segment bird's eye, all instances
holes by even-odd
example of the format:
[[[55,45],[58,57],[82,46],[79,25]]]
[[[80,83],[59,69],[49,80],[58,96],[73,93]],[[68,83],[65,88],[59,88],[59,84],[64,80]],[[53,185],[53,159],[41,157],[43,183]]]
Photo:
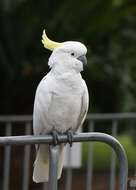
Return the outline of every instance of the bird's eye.
[[[74,56],[76,54],[72,53],[71,52],[71,56]]]

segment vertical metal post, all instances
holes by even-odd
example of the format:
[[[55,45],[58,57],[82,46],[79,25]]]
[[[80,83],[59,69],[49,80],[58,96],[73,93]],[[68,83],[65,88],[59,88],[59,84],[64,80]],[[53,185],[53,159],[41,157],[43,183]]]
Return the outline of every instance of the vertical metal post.
[[[112,149],[111,159],[110,174],[110,190],[115,190],[115,186],[116,176],[116,158],[114,150]],[[112,136],[116,137],[117,133],[117,121],[115,120],[113,121],[112,122]]]
[[[127,186],[128,172],[128,166],[127,157],[124,149],[122,145],[120,145],[120,147],[116,145],[116,149],[114,149],[117,155],[118,155],[119,161],[119,190],[127,190]]]
[[[71,190],[72,182],[72,174],[71,161],[71,149],[72,148],[68,147],[68,166],[66,176],[66,185],[65,189],[67,190]]]
[[[58,168],[58,164],[59,150],[59,146],[55,146],[51,145],[49,146],[50,148],[50,155],[49,170],[49,177],[48,190],[57,190],[57,180]]]
[[[4,153],[4,167],[3,182],[3,190],[9,190],[9,183],[10,177],[9,179],[10,173],[10,162],[11,156],[10,158],[11,152],[11,146],[7,145],[5,148]],[[11,124],[12,123],[7,123],[6,126],[6,136],[10,136],[11,134],[12,129],[10,128],[12,127]]]
[[[44,182],[42,188],[42,190],[47,190],[48,188],[48,183],[46,182]]]
[[[23,170],[23,179],[22,186],[22,190],[28,190],[29,182],[29,167],[30,161],[29,163],[30,159],[30,155],[31,147],[30,145],[25,145],[24,150],[24,155]],[[26,123],[25,128],[25,135],[30,135],[31,133],[31,123],[29,122],[30,123]]]
[[[92,190],[92,183],[93,169],[93,151],[94,145],[91,141],[89,144],[88,158],[87,169],[87,179],[86,186],[86,190]],[[91,121],[89,124],[89,132],[93,132],[94,130],[94,121]]]

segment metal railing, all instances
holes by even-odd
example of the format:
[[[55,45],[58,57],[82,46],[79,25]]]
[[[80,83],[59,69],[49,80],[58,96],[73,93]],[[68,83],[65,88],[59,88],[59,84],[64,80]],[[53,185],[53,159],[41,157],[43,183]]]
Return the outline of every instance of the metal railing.
[[[116,137],[117,135],[117,130],[119,127],[119,122],[121,121],[128,120],[130,121],[135,120],[136,122],[136,113],[123,113],[119,114],[88,114],[87,119],[88,131],[92,132],[95,130],[97,122],[102,123],[105,121],[110,121],[109,127],[110,125],[111,129],[111,135]],[[26,135],[30,135],[32,130],[32,116],[1,116],[0,119],[0,129],[6,128],[5,129],[5,133],[3,132],[4,137],[5,136],[11,136],[13,131],[14,125],[16,129],[21,124],[20,128],[24,128],[25,126],[25,130],[24,134]],[[1,189],[4,190],[10,190],[10,183],[11,153],[11,148],[13,148],[9,145],[6,145],[4,149],[4,157],[3,162],[4,160],[3,171],[4,171],[3,176],[3,181],[1,182],[0,183],[3,184]],[[24,190],[28,190],[30,181],[29,180],[29,175],[30,169],[29,171],[30,163],[30,156],[31,146],[27,144],[24,148],[24,155],[22,171],[23,172],[22,176],[22,185],[21,189]],[[86,175],[87,175],[86,180],[86,190],[90,190],[92,189],[93,169],[93,150],[94,148],[92,143],[89,143],[88,158],[87,170]],[[112,153],[111,159],[110,174],[110,185],[109,183],[110,188],[108,189],[112,190],[115,189],[116,173],[116,168],[115,155],[113,150]],[[65,189],[70,190],[72,186],[72,168],[71,168],[67,170],[66,184]],[[43,189],[45,189],[46,185],[43,185]]]
[[[109,113],[101,114],[97,113],[99,114],[88,114],[87,119],[89,122],[89,131],[93,132],[95,130],[95,126],[99,121],[101,125],[104,121],[107,121],[111,123],[107,126],[110,127],[111,127],[111,133],[110,133],[113,137],[117,137],[118,133],[119,123],[123,121],[125,122],[128,121],[128,123],[135,121],[135,125],[136,123],[136,113]],[[86,190],[92,190],[93,171],[93,151],[94,149],[93,144],[90,144],[89,147],[88,162],[87,177],[87,181]],[[114,153],[114,151],[112,151],[111,156],[110,171],[110,175],[109,188],[110,190],[114,190],[115,189],[116,179],[116,157]],[[135,170],[135,168],[133,169]],[[135,173],[135,171],[133,172]]]
[[[26,136],[4,137],[0,137],[0,145],[17,145],[36,144],[50,144],[50,157],[49,176],[48,190],[57,190],[57,169],[59,153],[57,147],[52,145],[53,140],[52,136],[47,135],[45,136],[34,136],[26,135]],[[96,141],[103,142],[111,146],[117,155],[117,156],[119,160],[119,190],[127,190],[127,189],[128,167],[126,154],[123,147],[122,146],[115,138],[109,135],[102,133],[96,133],[94,132],[90,133],[81,133],[73,136],[73,142],[79,142],[92,141]],[[58,138],[59,143],[67,143],[68,141],[67,136],[65,135],[59,135]]]

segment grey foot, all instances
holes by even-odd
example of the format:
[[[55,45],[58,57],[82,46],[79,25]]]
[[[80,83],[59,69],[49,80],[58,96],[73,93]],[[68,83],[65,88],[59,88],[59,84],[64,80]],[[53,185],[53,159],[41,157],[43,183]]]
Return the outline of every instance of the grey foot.
[[[52,135],[53,139],[53,145],[56,146],[59,142],[58,134],[57,130],[53,130],[49,133]]]
[[[70,143],[70,147],[72,147],[73,140],[73,136],[74,134],[72,130],[70,129],[67,131],[66,131],[65,135],[66,133],[68,140],[69,145]]]

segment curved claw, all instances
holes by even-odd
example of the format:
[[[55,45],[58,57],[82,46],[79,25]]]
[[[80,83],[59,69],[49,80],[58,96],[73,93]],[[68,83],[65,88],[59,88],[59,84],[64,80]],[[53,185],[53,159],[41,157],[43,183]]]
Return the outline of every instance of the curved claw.
[[[59,143],[58,132],[56,130],[53,130],[52,129],[51,134],[53,138],[53,145],[55,146]]]
[[[72,147],[73,139],[73,131],[69,129],[66,133],[68,140],[69,145],[70,143],[70,147]]]

